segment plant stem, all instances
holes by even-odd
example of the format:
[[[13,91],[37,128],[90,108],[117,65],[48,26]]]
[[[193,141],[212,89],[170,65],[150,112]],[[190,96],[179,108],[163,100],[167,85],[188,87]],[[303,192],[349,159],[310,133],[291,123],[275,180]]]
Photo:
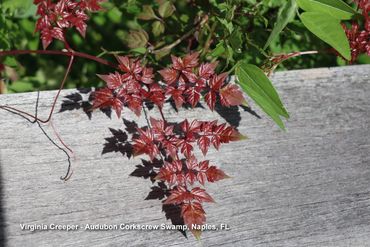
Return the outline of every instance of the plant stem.
[[[204,48],[201,54],[201,56],[205,55],[208,51],[211,44],[211,40],[215,30],[217,26],[217,22],[216,21],[212,24],[210,32],[206,40]]]
[[[105,65],[118,69],[118,66],[104,59],[88,54],[80,52],[72,51],[65,51],[45,50],[12,50],[10,51],[0,51],[0,57],[3,56],[16,55],[31,54],[35,54],[56,55],[60,55],[72,57],[72,56],[79,57],[91,60],[99,63]]]
[[[155,54],[171,50],[173,48],[179,44],[184,40],[190,36],[190,35],[194,33],[197,28],[202,25],[208,20],[208,16],[204,16],[202,20],[195,24],[195,26],[190,30],[182,36],[176,40],[172,43],[159,49],[155,50],[152,51],[153,54]]]
[[[164,121],[165,124],[166,122],[166,120],[163,113],[162,108],[158,106],[159,111],[163,121]]]
[[[70,72],[74,59],[74,55],[71,55],[70,58],[69,63],[60,87],[54,99],[48,118],[45,120],[43,120],[37,117],[37,113],[36,111],[36,116],[33,115],[21,110],[16,109],[16,108],[4,105],[0,105],[0,108],[5,109],[11,110],[30,117],[34,119],[34,122],[38,122],[45,123],[49,122],[51,118],[55,108],[56,103],[61,91],[63,88],[67,78]]]

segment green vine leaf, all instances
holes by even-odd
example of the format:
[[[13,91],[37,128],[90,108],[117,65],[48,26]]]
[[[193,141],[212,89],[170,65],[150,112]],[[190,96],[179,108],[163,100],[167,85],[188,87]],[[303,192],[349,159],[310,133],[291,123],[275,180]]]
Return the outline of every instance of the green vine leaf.
[[[297,3],[299,7],[306,11],[311,12],[318,12],[327,14],[336,19],[343,20],[347,20],[352,19],[353,15],[357,13],[354,9],[341,0],[297,0]]]
[[[270,44],[280,33],[286,26],[290,21],[294,19],[296,13],[297,7],[296,1],[294,0],[288,0],[282,7],[281,11],[279,15],[276,23],[263,49],[265,50]]]
[[[345,33],[340,23],[340,20],[331,17],[326,14],[322,13],[312,12],[306,12],[302,14],[301,13],[300,18],[302,22],[306,27],[309,30],[322,40],[330,45],[340,53],[345,59],[350,60],[351,58],[351,52],[349,42]]]
[[[164,24],[160,21],[157,21],[153,22],[152,26],[152,30],[153,34],[157,37],[163,33],[164,33],[165,29],[165,28]]]
[[[152,6],[148,5],[144,5],[143,7],[143,11],[138,15],[138,19],[146,20],[150,20],[157,19],[159,18],[155,15],[154,9],[153,11]]]
[[[237,82],[246,93],[254,100],[256,104],[260,106],[263,111],[272,118],[279,127],[284,130],[285,128],[283,121],[281,120],[281,116],[289,119],[289,115],[280,99],[279,95],[269,79],[264,73],[261,69],[254,65],[248,64],[243,61],[239,61],[236,67],[236,72]]]
[[[173,4],[169,1],[165,1],[161,3],[158,10],[159,15],[163,18],[166,18],[171,16],[175,10],[175,8]]]

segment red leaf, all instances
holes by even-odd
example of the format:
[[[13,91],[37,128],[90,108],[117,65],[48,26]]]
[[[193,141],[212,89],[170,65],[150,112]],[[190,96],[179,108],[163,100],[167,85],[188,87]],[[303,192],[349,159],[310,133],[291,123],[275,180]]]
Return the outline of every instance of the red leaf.
[[[166,68],[159,71],[159,72],[163,78],[164,81],[169,85],[173,84],[174,83],[178,80],[178,71],[177,71],[174,69],[170,68]]]
[[[131,95],[126,95],[125,99],[124,99],[127,104],[128,108],[134,112],[137,116],[139,116],[141,115],[142,107],[142,101],[140,96],[138,95],[133,94]]]
[[[193,228],[193,225],[200,226],[204,225],[206,221],[205,212],[201,204],[197,202],[194,202],[190,203],[186,203],[181,206],[181,214],[183,218],[185,223],[196,238],[199,239],[201,234],[201,231]]]
[[[181,71],[184,67],[182,59],[173,55],[171,55],[172,65],[172,66],[175,70],[179,70]]]
[[[193,198],[192,194],[184,187],[182,186],[177,186],[175,189],[171,190],[170,195],[163,203],[164,204],[181,204],[185,202],[190,202]]]
[[[153,79],[154,75],[153,74],[153,70],[152,68],[148,68],[144,67],[142,71],[142,77],[141,75],[140,81],[144,83],[145,84],[151,84],[153,83]]]
[[[246,102],[242,93],[237,85],[233,84],[228,84],[227,86],[223,87],[220,91],[220,100],[221,104],[228,107],[231,106],[235,106],[239,105],[246,104]]]
[[[120,87],[123,83],[122,76],[117,72],[114,73],[116,74],[111,73],[107,75],[103,75],[97,74],[98,77],[102,79],[102,80],[106,82],[108,88],[112,89],[116,89]]]
[[[193,198],[201,203],[204,202],[214,202],[213,198],[203,189],[198,187],[194,188],[193,188],[190,193],[192,194]]]
[[[195,83],[196,82],[198,78],[197,77],[193,72],[185,70],[182,70],[182,75],[180,77],[180,82],[185,83],[187,83],[187,80],[192,83]]]
[[[199,54],[198,52],[194,52],[194,53],[186,55],[183,59],[183,63],[184,69],[187,68],[193,68],[197,66],[198,64],[198,60]]]
[[[119,68],[123,71],[127,73],[131,72],[131,63],[129,57],[125,56],[116,56],[117,61],[118,59],[119,64]]]
[[[210,80],[209,83],[209,87],[210,85],[211,90],[215,91],[219,91],[228,75],[227,73],[221,73],[223,74],[213,76]]]
[[[229,178],[229,176],[225,174],[222,170],[219,169],[214,166],[211,166],[206,172],[207,180],[210,182],[214,182],[227,178]]]
[[[150,159],[153,160],[159,154],[159,150],[157,146],[154,142],[154,137],[152,133],[149,129],[145,130],[138,128],[139,135],[140,136],[134,139],[133,138],[134,145],[133,143],[134,156],[140,155],[141,154],[145,154],[149,155]]]
[[[205,96],[205,100],[210,109],[213,111],[215,107],[216,101],[216,94],[212,91],[208,92]]]
[[[111,89],[107,88],[104,88],[94,92],[94,99],[92,109],[101,108],[112,107],[116,113],[118,118],[120,118],[123,105],[122,101],[116,97],[113,93]]]
[[[218,63],[219,62],[216,62],[212,63],[205,63],[201,64],[200,68],[199,69],[199,77],[200,77],[207,80],[211,78],[215,73],[215,68],[217,67]]]
[[[168,182],[170,186],[175,184],[180,185],[184,185],[185,180],[185,176],[182,172],[182,162],[178,160],[176,160],[171,163],[165,162],[165,164],[160,170],[158,174],[154,179],[161,180]]]
[[[171,95],[171,96],[175,103],[177,109],[180,109],[184,103],[185,101],[184,97],[183,96],[183,89],[180,88],[168,87],[166,93],[166,94]]]
[[[205,135],[201,136],[198,140],[198,145],[202,152],[204,156],[207,154],[208,149],[210,145],[210,139],[206,136]]]
[[[161,108],[162,108],[165,101],[165,96],[163,90],[157,83],[154,83],[149,86],[149,88],[150,90],[147,97],[148,99]]]
[[[219,135],[221,143],[227,143],[231,141],[237,141],[242,140],[247,138],[232,127],[230,127],[230,126],[225,129],[221,131],[220,131]]]
[[[189,87],[185,92],[185,93],[187,96],[187,102],[191,104],[193,108],[197,105],[200,100],[200,96],[201,96],[200,92],[201,88],[197,87]]]
[[[192,144],[184,140],[181,140],[179,144],[181,148],[181,152],[187,157],[190,157],[192,154],[193,147]]]

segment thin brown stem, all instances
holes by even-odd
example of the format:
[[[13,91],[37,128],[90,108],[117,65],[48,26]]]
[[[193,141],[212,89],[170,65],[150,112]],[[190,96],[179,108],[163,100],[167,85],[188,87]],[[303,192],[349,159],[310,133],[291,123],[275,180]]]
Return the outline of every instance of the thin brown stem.
[[[19,110],[13,107],[8,106],[4,106],[0,105],[0,108],[5,109],[7,109],[18,112],[18,113],[23,114],[32,118],[37,122],[45,123],[49,122],[51,118],[55,108],[56,103],[61,91],[63,88],[67,78],[69,74],[74,60],[74,56],[72,55],[70,58],[69,63],[62,82],[60,87],[54,99],[48,118],[45,120],[43,120],[37,117],[37,113],[36,116],[28,113],[21,110]]]
[[[10,51],[0,51],[0,57],[3,56],[16,55],[31,54],[60,55],[72,57],[72,56],[79,57],[91,60],[99,63],[105,65],[109,66],[113,68],[118,69],[118,66],[104,59],[88,54],[80,52],[72,51],[66,51],[46,50],[12,50]]]
[[[164,121],[165,124],[166,122],[166,120],[163,113],[162,108],[158,106],[159,111],[163,121]]]
[[[202,25],[208,20],[208,16],[205,16],[202,20],[195,24],[193,28],[187,32],[182,36],[176,40],[172,43],[159,49],[151,51],[153,52],[151,53],[157,54],[162,52],[169,51],[173,48],[179,44],[184,40],[187,38],[196,31],[198,27]]]
[[[215,30],[217,26],[217,22],[216,21],[212,24],[210,32],[205,43],[205,45],[201,55],[203,56],[203,55],[207,54],[208,51],[211,44],[212,38]]]

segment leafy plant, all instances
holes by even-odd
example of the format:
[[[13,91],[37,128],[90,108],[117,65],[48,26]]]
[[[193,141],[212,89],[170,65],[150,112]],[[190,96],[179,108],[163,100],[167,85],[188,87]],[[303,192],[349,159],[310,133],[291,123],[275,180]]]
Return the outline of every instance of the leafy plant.
[[[172,102],[177,109],[185,106],[195,108],[203,99],[212,112],[219,105],[224,107],[247,106],[243,91],[282,129],[286,129],[282,118],[289,118],[289,114],[268,76],[280,65],[287,64],[293,58],[310,62],[338,56],[353,64],[362,52],[370,54],[369,36],[370,32],[369,2],[365,0],[356,0],[357,10],[343,1],[331,0],[267,0],[189,1],[185,0],[175,1],[164,0],[150,1],[138,0],[105,2],[101,0],[35,0],[34,5],[15,0],[6,0],[1,4],[0,33],[0,44],[5,50],[0,52],[0,57],[6,57],[0,65],[0,71],[10,83],[0,82],[0,93],[7,89],[15,91],[32,81],[39,87],[47,89],[43,84],[61,74],[62,70],[54,69],[53,64],[59,64],[62,56],[70,58],[65,73],[47,119],[43,120],[36,116],[9,106],[0,107],[31,118],[38,123],[50,122],[60,91],[65,84],[74,86],[87,85],[83,83],[68,84],[67,79],[86,81],[95,80],[95,86],[105,86],[92,92],[91,103],[81,108],[89,111],[95,109],[113,109],[120,119],[123,107],[127,107],[138,116],[149,106],[158,108],[162,119],[148,118],[146,127],[135,126],[131,140],[124,144],[132,149],[134,156],[147,155],[151,161],[145,161],[157,168],[152,177],[166,187],[164,205],[174,205],[180,208],[182,219],[196,237],[200,237],[201,231],[192,225],[202,226],[207,219],[202,203],[214,201],[204,188],[206,182],[212,183],[229,177],[225,172],[218,168],[209,160],[200,160],[195,151],[196,145],[205,157],[211,145],[218,150],[221,144],[246,139],[235,127],[215,121],[190,120],[186,119],[179,123],[169,123],[161,110],[166,102]],[[44,62],[37,56],[27,59],[9,57],[23,54],[53,55],[52,59]],[[33,31],[32,24],[36,20],[35,31],[40,33],[43,50],[36,50],[40,43],[29,38]],[[44,66],[53,67],[51,71],[34,69],[35,61]],[[75,63],[77,57],[95,61],[97,64]],[[317,54],[317,58],[306,59],[302,55]],[[104,71],[96,76],[102,80],[92,79],[96,71]],[[23,82],[18,80],[18,74],[24,74]],[[324,42],[332,46],[323,49]],[[228,79],[234,74],[235,83]],[[86,28],[89,20],[92,28]],[[286,48],[288,52],[277,54]],[[32,41],[24,42],[25,36]],[[83,42],[83,37],[87,40],[96,42]],[[308,33],[304,27],[314,34]],[[37,71],[34,75],[29,71]],[[62,142],[66,149],[71,150]]]

